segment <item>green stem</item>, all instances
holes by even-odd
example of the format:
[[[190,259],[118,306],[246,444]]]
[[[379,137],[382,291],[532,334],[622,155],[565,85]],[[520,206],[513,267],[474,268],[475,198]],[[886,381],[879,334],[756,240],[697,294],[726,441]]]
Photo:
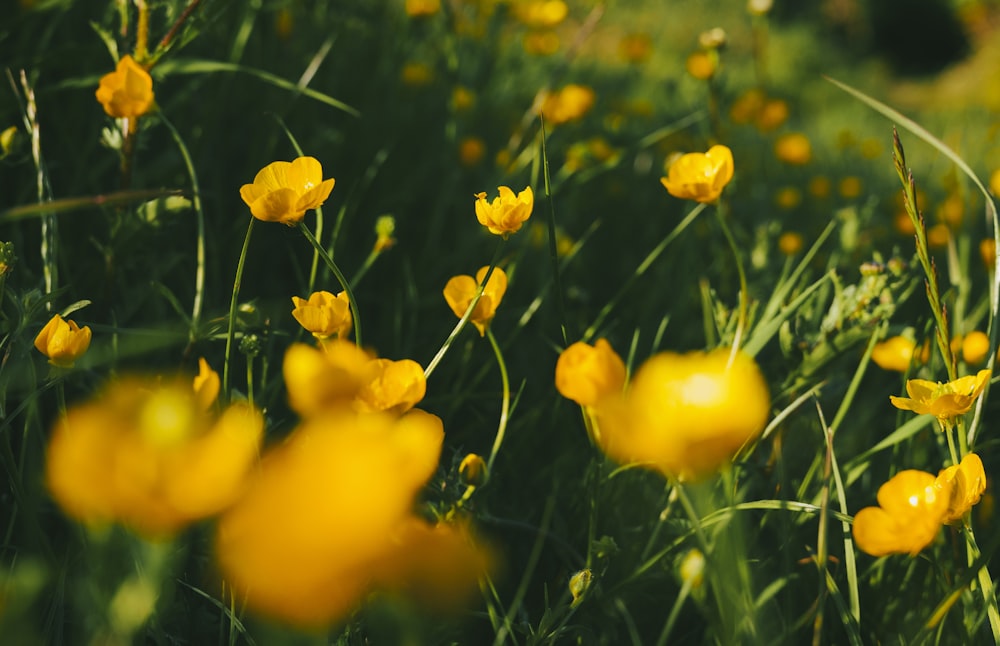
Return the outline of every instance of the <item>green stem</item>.
[[[723,232],[734,258],[739,280],[740,287],[737,324],[733,339],[729,362],[730,366],[734,360],[739,349],[747,322],[748,300],[747,282],[742,259],[732,233],[725,220],[723,200],[717,201],[716,215]]]
[[[358,347],[362,347],[362,328],[360,316],[355,297],[352,290],[349,282],[331,257],[314,236],[308,228],[303,222],[298,222],[299,229],[322,258],[328,267],[334,275],[347,295],[352,315],[355,333],[355,339]]]
[[[552,266],[561,333],[564,346],[569,346],[566,323],[567,320],[564,301],[558,252],[556,219],[553,199],[551,192],[549,163],[547,158],[545,126],[544,119],[540,118],[541,124],[541,142],[545,195],[549,204],[548,233],[549,252]]]
[[[502,396],[501,413],[496,436],[487,463],[487,477],[492,473],[493,465],[502,444],[507,426],[510,401],[510,387],[508,373],[501,350],[491,329],[487,328],[486,335],[494,352],[500,372],[502,387]]]
[[[230,359],[235,330],[236,312],[239,292],[247,254],[252,232],[256,218],[251,216],[239,259],[232,293],[228,319],[227,337],[223,370],[222,391],[222,396],[229,402],[229,379]]]

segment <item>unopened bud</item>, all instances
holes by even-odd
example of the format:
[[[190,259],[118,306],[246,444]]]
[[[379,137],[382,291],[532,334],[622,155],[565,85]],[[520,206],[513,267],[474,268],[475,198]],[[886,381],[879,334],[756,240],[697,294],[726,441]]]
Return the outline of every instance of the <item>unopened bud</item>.
[[[478,487],[485,483],[487,476],[487,466],[482,457],[473,453],[469,453],[462,461],[459,466],[458,472],[460,477],[464,483],[470,486]]]
[[[569,583],[569,587],[573,600],[571,605],[574,606],[578,604],[589,588],[593,578],[591,569],[582,569],[571,576]]]
[[[682,582],[688,585],[693,589],[697,589],[702,585],[704,577],[705,561],[704,555],[697,549],[691,549],[683,558],[680,564],[679,572]]]

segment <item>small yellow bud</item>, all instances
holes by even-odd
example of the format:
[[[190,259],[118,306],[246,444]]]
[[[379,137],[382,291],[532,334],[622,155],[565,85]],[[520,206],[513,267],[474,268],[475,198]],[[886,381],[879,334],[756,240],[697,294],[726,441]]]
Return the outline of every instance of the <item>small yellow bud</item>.
[[[375,225],[375,231],[377,238],[373,249],[374,253],[380,253],[391,248],[395,244],[396,240],[393,236],[395,229],[395,218],[391,215],[382,215],[377,218]]]
[[[680,564],[679,572],[682,582],[693,589],[699,588],[702,584],[704,579],[705,559],[703,554],[697,549],[691,549],[683,558]]]
[[[569,587],[573,600],[571,605],[575,606],[580,602],[592,583],[593,577],[591,569],[582,569],[571,576],[569,583]]]
[[[488,477],[487,466],[482,457],[477,454],[471,453],[464,457],[458,468],[458,472],[461,479],[465,484],[475,487],[482,486],[486,481]]]

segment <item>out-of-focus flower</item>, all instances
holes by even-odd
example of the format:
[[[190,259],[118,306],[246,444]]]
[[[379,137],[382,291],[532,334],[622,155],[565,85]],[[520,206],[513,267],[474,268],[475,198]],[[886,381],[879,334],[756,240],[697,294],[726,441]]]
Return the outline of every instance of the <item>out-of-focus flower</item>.
[[[475,106],[476,100],[476,95],[474,91],[467,87],[459,85],[453,89],[451,102],[454,110],[459,113],[468,111]]]
[[[803,165],[808,164],[812,157],[811,143],[807,136],[802,133],[789,133],[781,136],[775,141],[774,148],[775,156],[781,161],[791,165]]]
[[[788,104],[785,100],[777,98],[766,99],[754,119],[754,124],[757,129],[762,132],[770,132],[776,129],[788,120],[790,112]]]
[[[294,307],[292,314],[302,327],[318,339],[323,340],[333,337],[344,338],[350,333],[353,324],[347,292],[341,292],[335,296],[331,293],[326,291],[319,291],[311,294],[307,300],[296,296],[291,297]]]
[[[979,248],[980,256],[983,263],[987,270],[992,272],[995,268],[996,258],[996,244],[994,238],[986,238],[980,241]]]
[[[701,50],[694,52],[687,57],[685,65],[688,72],[693,78],[701,80],[707,80],[712,78],[718,69],[719,65],[719,55],[717,51],[713,49]]]
[[[801,190],[793,186],[788,186],[780,188],[775,194],[774,201],[776,206],[786,210],[794,209],[802,203],[803,198]]]
[[[439,12],[441,8],[440,0],[406,0],[405,5],[405,10],[408,16],[415,18],[422,18],[431,16]]]
[[[652,43],[648,34],[644,33],[632,33],[624,36],[619,43],[618,51],[620,55],[625,61],[635,64],[640,64],[648,60],[652,52]]]
[[[898,335],[874,345],[871,358],[881,369],[905,373],[915,361],[919,363],[925,363],[929,357],[929,347],[920,348],[919,355],[917,343],[913,339]]]
[[[558,391],[565,397],[574,401],[582,406],[593,407],[603,398],[611,394],[620,393],[626,382],[626,370],[624,362],[605,339],[600,339],[592,346],[583,342],[574,343],[565,349],[558,358],[555,373],[555,383]]]
[[[980,370],[976,375],[968,375],[946,383],[935,382],[919,379],[907,380],[906,387],[909,398],[890,396],[891,403],[899,409],[912,411],[918,414],[930,414],[943,421],[962,415],[970,410],[975,400],[981,393],[990,379],[991,370]]]
[[[218,419],[206,412],[190,384],[133,379],[111,384],[102,395],[90,402],[73,407],[56,425],[47,452],[46,482],[51,494],[68,515],[91,526],[118,522],[148,537],[167,537],[193,522],[221,512],[242,493],[246,477],[256,459],[263,430],[263,417],[246,404],[233,404]]]
[[[434,79],[434,69],[425,63],[417,61],[410,61],[405,63],[400,73],[400,78],[404,85],[414,88],[419,88],[429,85]]]
[[[840,196],[846,199],[855,199],[861,196],[863,188],[863,183],[860,177],[854,176],[848,176],[841,179],[838,184],[838,192]]]
[[[641,366],[624,394],[605,398],[596,410],[599,426],[596,441],[607,456],[621,464],[636,463],[682,481],[703,478],[719,470],[745,445],[754,440],[763,430],[770,413],[770,398],[767,385],[754,359],[741,352],[731,358],[729,349],[718,349],[710,352],[694,352],[682,355],[668,352],[653,356]]]
[[[703,584],[706,561],[702,552],[696,548],[688,551],[680,562],[679,572],[681,580],[693,589],[699,588]]]
[[[595,93],[593,89],[587,86],[576,84],[568,84],[560,89],[547,95],[541,107],[542,115],[548,124],[553,125],[563,124],[583,117],[593,107],[595,100]]]
[[[373,377],[362,386],[356,397],[356,407],[362,412],[383,411],[401,414],[409,410],[423,399],[426,392],[426,381],[423,369],[417,362],[409,359],[394,361],[387,359],[374,359],[369,369],[373,371]]]
[[[552,28],[564,21],[568,14],[568,5],[562,0],[524,0],[513,5],[513,11],[516,18],[526,26],[534,28]]]
[[[458,467],[458,472],[459,476],[465,484],[478,487],[486,482],[488,474],[487,465],[484,459],[477,454],[471,453],[465,456]]]
[[[703,203],[713,202],[718,199],[724,188],[733,177],[734,167],[732,152],[728,147],[721,145],[714,145],[705,153],[689,153],[681,156],[670,165],[667,177],[661,178],[661,182],[672,196],[682,199],[690,199]]]
[[[800,252],[804,245],[804,240],[801,234],[789,231],[782,233],[778,240],[778,247],[780,252],[784,255],[789,256],[793,256]]]
[[[996,169],[990,176],[988,184],[990,190],[995,197],[1000,197],[1000,169]]]
[[[306,628],[322,628],[352,612],[372,590],[385,589],[431,595],[432,600],[450,601],[474,584],[486,562],[462,528],[443,524],[433,528],[415,516],[412,509],[419,490],[436,469],[443,439],[441,419],[418,410],[401,417],[375,413],[360,414],[339,406],[303,423],[285,442],[265,456],[247,493],[219,522],[215,545],[221,572],[253,611]]]
[[[740,124],[748,124],[759,114],[766,100],[766,96],[764,91],[754,88],[747,91],[738,97],[736,99],[731,106],[729,115],[731,120],[735,123]]]
[[[747,5],[747,10],[751,15],[758,16],[766,15],[771,9],[773,5],[773,0],[748,0]]]
[[[990,341],[988,335],[981,331],[975,330],[964,336],[962,340],[961,348],[963,360],[968,364],[973,365],[982,363],[986,357],[989,350]]]
[[[0,134],[0,160],[10,154],[14,147],[15,138],[18,136],[18,128],[15,126],[10,126],[2,131]]]
[[[293,12],[289,7],[286,6],[281,8],[276,12],[274,20],[274,26],[275,32],[281,40],[286,40],[290,38],[294,30],[295,24],[295,20]]]
[[[954,229],[959,227],[964,219],[965,207],[965,202],[960,194],[953,192],[944,199],[938,207],[935,214],[938,220]]]
[[[484,337],[487,327],[495,316],[496,310],[506,292],[508,281],[505,272],[499,267],[495,267],[485,287],[482,295],[471,315],[469,320]],[[478,270],[475,278],[467,275],[453,276],[446,285],[443,291],[445,299],[455,315],[461,318],[474,298],[480,284],[485,277],[489,267],[485,266]]]
[[[936,249],[942,249],[946,247],[951,236],[951,232],[947,225],[939,223],[932,226],[927,229],[927,242],[930,247]]]
[[[476,194],[475,212],[479,223],[489,229],[490,233],[506,237],[520,229],[524,222],[528,220],[532,214],[534,198],[531,186],[527,187],[516,195],[509,187],[501,186],[498,188],[499,196],[491,203],[487,201],[487,194],[483,192]]]
[[[377,367],[373,363],[373,357],[352,343],[343,339],[332,339],[322,344],[322,350],[305,344],[293,344],[286,350],[283,363],[283,371],[290,407],[301,416],[308,417],[319,413],[336,405],[350,403],[357,397],[363,387],[377,376]]]
[[[932,474],[916,470],[903,470],[880,487],[877,494],[878,507],[868,507],[861,510],[854,516],[853,529],[854,540],[859,549],[875,557],[906,553],[915,556],[936,538],[948,509],[951,496],[950,483],[939,483]]]
[[[814,176],[809,180],[807,191],[808,189],[809,194],[818,199],[826,199],[831,193],[832,187],[832,183],[828,177],[824,176]]]
[[[206,359],[202,357],[199,360],[199,373],[194,377],[192,386],[199,408],[206,411],[210,409],[217,401],[221,386],[219,374],[211,368]]]
[[[721,49],[728,43],[728,35],[724,29],[720,27],[715,27],[699,33],[698,42],[699,46],[706,50]]]
[[[80,328],[76,322],[71,320],[64,320],[61,315],[55,314],[37,335],[34,341],[35,348],[47,357],[52,365],[63,368],[70,368],[88,349],[91,341],[92,333],[88,326]]]
[[[558,34],[551,30],[544,30],[540,31],[531,31],[525,34],[523,38],[523,46],[526,53],[538,56],[549,56],[558,52],[561,41]]]
[[[465,137],[459,142],[459,158],[463,165],[472,167],[476,165],[484,158],[486,151],[486,146],[484,141],[478,137],[471,136]]]
[[[253,183],[243,185],[240,190],[241,197],[250,208],[253,216],[263,221],[278,222],[291,226],[296,224],[302,220],[306,211],[320,207],[325,201],[334,187],[335,180],[331,178],[326,180],[322,180],[322,167],[319,161],[312,157],[298,157],[293,162],[279,161],[273,162],[259,171],[255,177]]]
[[[968,511],[978,503],[986,487],[986,476],[983,464],[979,456],[974,453],[970,453],[963,457],[959,465],[954,465],[939,472],[936,481],[938,487],[944,492],[951,492],[948,498],[948,508],[942,520],[945,524],[959,523]]]
[[[389,249],[395,245],[396,241],[393,235],[395,231],[395,218],[391,215],[382,215],[377,218],[375,225],[376,241],[373,248],[373,253],[380,253]]]
[[[125,55],[119,61],[114,72],[108,73],[101,78],[95,97],[109,116],[119,118],[135,118],[147,113],[153,105],[154,97],[151,78],[148,72],[129,55]]]
[[[913,221],[905,211],[898,211],[893,219],[893,227],[899,234],[908,237],[913,236],[916,231]]]

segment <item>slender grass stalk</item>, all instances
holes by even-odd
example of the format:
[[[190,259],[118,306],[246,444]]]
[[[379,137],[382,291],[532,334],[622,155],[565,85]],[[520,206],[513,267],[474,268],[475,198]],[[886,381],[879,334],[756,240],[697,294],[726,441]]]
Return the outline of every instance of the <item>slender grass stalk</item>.
[[[739,297],[737,323],[733,338],[729,360],[727,366],[731,366],[737,355],[747,323],[749,304],[749,299],[746,276],[741,255],[726,220],[723,202],[721,198],[717,202],[716,215],[723,232],[734,258],[739,280],[740,291]]]
[[[341,271],[332,258],[313,235],[307,226],[302,222],[298,222],[299,229],[324,261],[327,266],[334,275],[347,295],[354,325],[356,343],[358,347],[362,347],[362,328],[359,310],[350,283]]]
[[[684,580],[681,588],[673,604],[667,619],[660,633],[656,643],[657,646],[666,646],[681,609],[686,601],[693,587],[693,580]]]
[[[564,346],[569,346],[566,323],[567,319],[566,314],[558,253],[556,218],[553,198],[551,191],[549,162],[547,156],[544,118],[540,117],[540,129],[542,160],[545,193],[549,207],[547,223],[548,227],[548,243],[554,283],[554,287],[559,315],[560,329]]]
[[[491,329],[487,328],[486,335],[494,352],[501,377],[502,392],[501,413],[496,435],[487,464],[487,477],[492,471],[494,462],[498,454],[505,436],[508,420],[510,401],[510,386],[508,373],[501,349]]]
[[[249,245],[256,218],[251,216],[238,262],[231,299],[228,320],[227,336],[224,360],[222,386],[221,394],[227,402],[229,399],[229,380],[230,360],[233,338],[234,340],[236,312],[239,292]]]

